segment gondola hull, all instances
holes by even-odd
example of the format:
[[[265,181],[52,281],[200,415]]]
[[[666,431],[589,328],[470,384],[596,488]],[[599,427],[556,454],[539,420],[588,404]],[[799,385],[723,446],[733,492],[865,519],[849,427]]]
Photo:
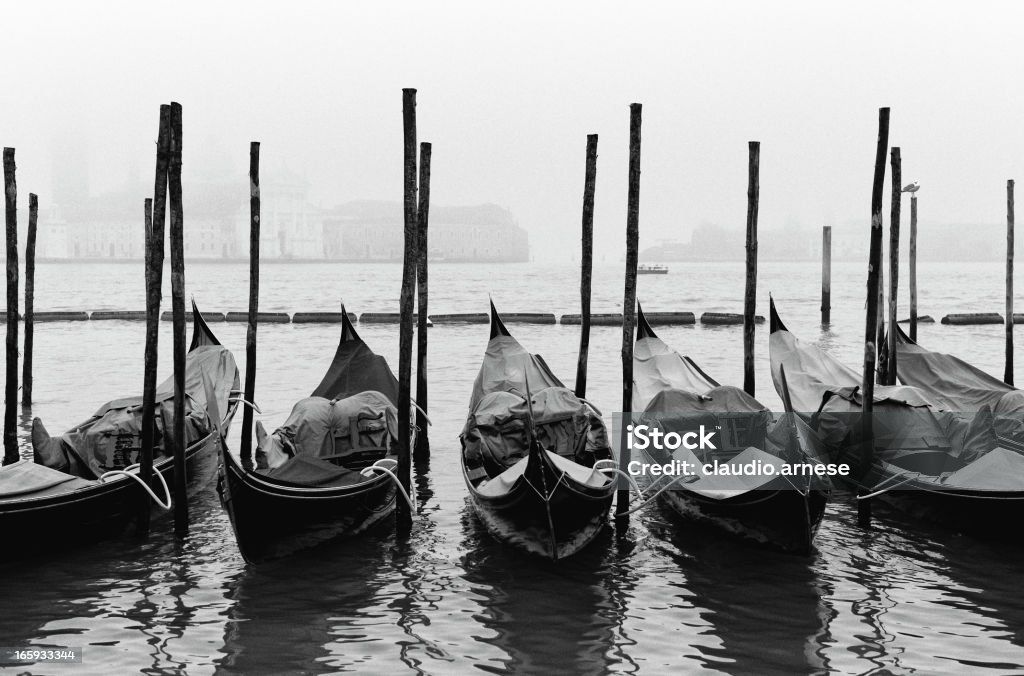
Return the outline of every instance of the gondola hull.
[[[720,500],[709,498],[683,488],[664,492],[659,499],[681,518],[708,524],[749,540],[789,553],[809,554],[831,493],[827,487],[812,489],[804,493],[780,479],[765,487]]]
[[[497,539],[530,553],[553,560],[563,559],[577,553],[593,541],[605,526],[614,493],[614,482],[609,481],[605,486],[597,487],[579,482],[552,465],[542,453],[532,452],[527,461],[527,468],[508,490],[498,495],[491,495],[476,489],[467,476],[466,481],[474,511],[491,535]]]
[[[156,506],[135,480],[121,477],[77,490],[34,498],[30,497],[0,501],[0,532],[8,545],[0,549],[0,560],[19,558],[44,551],[52,551],[134,532],[138,516],[144,504],[149,503],[153,522],[166,518],[172,513]],[[186,449],[186,487],[188,496],[197,494],[211,483],[216,474],[220,444],[219,435],[211,434]],[[165,458],[154,464],[154,472],[160,472],[169,487],[174,485],[173,459]],[[158,480],[154,477],[152,484],[157,494],[162,496]]]
[[[244,559],[252,564],[282,557],[332,541],[361,533],[392,514],[395,508],[396,488],[390,477],[382,474],[372,480],[355,485],[338,487],[297,487],[274,482],[253,472],[247,472],[226,450],[222,453],[221,476],[218,486],[223,504],[229,515],[239,549]]]

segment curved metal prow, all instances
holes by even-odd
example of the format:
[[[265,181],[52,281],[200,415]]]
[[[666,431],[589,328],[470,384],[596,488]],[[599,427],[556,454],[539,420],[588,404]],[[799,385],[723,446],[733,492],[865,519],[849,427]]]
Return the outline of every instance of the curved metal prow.
[[[770,295],[770,333],[773,333],[781,331],[788,331],[778,314],[775,305],[774,300]]]
[[[189,351],[193,350],[200,346],[207,345],[219,345],[221,344],[214,334],[198,309],[195,301],[193,297],[192,302],[193,332],[192,339],[190,344]]]
[[[638,316],[637,314],[638,321],[636,339],[638,341],[645,338],[656,338],[657,336],[648,322],[640,304],[638,300],[637,306]]]
[[[500,336],[511,336],[501,319],[492,300],[490,302],[491,317],[490,330],[490,339]]]
[[[358,341],[362,342],[362,340],[356,331],[349,317],[344,302],[341,303],[342,323],[342,332],[341,334],[340,343]]]

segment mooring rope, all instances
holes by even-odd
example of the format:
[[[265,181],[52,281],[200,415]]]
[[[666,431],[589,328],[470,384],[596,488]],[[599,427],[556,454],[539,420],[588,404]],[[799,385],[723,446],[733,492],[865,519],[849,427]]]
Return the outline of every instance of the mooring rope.
[[[416,496],[414,484],[410,481],[411,497],[406,491],[398,477],[392,470],[397,467],[397,461],[390,458],[383,458],[374,462],[371,466],[367,467],[360,471],[360,475],[369,478],[373,471],[378,471],[386,474],[390,477],[414,514],[417,510],[416,501]],[[390,469],[381,465],[381,463],[387,463],[392,464],[392,468]]]
[[[126,467],[122,470],[112,470],[104,473],[98,478],[103,483],[108,477],[119,476],[123,476],[128,477],[136,481],[147,492],[154,502],[164,510],[170,510],[171,506],[171,496],[165,480],[160,471],[153,470],[162,485],[166,500],[161,500],[153,491],[137,474],[134,474],[130,471],[140,469],[140,463],[135,463]]]

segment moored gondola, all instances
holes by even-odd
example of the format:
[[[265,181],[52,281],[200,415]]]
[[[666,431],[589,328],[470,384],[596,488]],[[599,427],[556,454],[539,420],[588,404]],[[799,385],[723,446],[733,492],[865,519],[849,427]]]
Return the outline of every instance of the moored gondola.
[[[649,445],[643,452],[652,464],[664,466],[677,462],[688,462],[693,472],[687,476],[659,476],[646,492],[656,494],[679,516],[711,524],[739,536],[788,552],[809,553],[831,492],[831,480],[815,473],[821,461],[809,454],[802,423],[790,415],[775,415],[740,388],[719,385],[690,358],[676,353],[655,334],[642,310],[638,308],[638,327],[634,358],[633,408],[638,424],[667,433],[685,434],[702,429],[713,431],[713,449],[655,449]],[[759,471],[753,476],[717,475],[715,469],[724,465],[737,468],[756,467]]]
[[[23,460],[0,469],[0,531],[8,544],[0,549],[0,558],[7,559],[42,550],[51,550],[101,539],[130,530],[144,500],[149,500],[137,475],[138,459],[141,448],[142,397],[124,397],[104,404],[91,418],[58,437],[51,437],[38,417],[33,421],[32,438],[34,461]],[[221,345],[193,304],[193,338],[186,360],[186,444],[185,459],[187,492],[190,496],[209,484],[216,471],[221,432],[227,428],[236,409],[239,373],[231,352]],[[154,449],[155,499],[170,500],[165,486],[173,485],[173,461],[167,441],[172,429],[174,392],[173,378],[169,378],[156,389],[156,445]],[[154,518],[166,513],[154,507]]]
[[[398,382],[384,358],[374,353],[357,334],[343,307],[341,339],[329,369],[311,396],[297,402],[285,423],[269,436],[257,422],[257,466],[247,468],[225,448],[222,452],[220,488],[222,503],[230,517],[237,544],[245,560],[252,563],[278,558],[340,538],[360,533],[392,514],[395,506],[398,429]]]
[[[1017,537],[1016,531],[1005,526],[1024,517],[1024,454],[1007,448],[997,436],[991,411],[961,411],[948,409],[939,398],[923,389],[906,385],[874,387],[871,440],[862,440],[860,375],[814,345],[804,345],[786,329],[772,303],[770,348],[773,379],[777,389],[781,389],[783,368],[798,411],[810,424],[819,453],[838,463],[847,463],[852,467],[848,482],[863,495],[878,497],[917,517],[940,523],[959,531],[997,538]]]
[[[590,403],[575,396],[553,374],[540,356],[529,353],[510,335],[492,304],[490,339],[472,393],[467,421],[461,435],[463,472],[473,509],[492,536],[526,551],[555,561],[580,551],[598,535],[605,524],[616,484],[599,470],[600,462],[612,459],[605,427],[598,412]]]

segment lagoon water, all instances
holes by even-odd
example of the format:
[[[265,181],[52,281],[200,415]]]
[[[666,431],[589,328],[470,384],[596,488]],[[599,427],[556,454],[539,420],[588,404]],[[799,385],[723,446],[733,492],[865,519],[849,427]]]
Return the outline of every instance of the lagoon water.
[[[1020,524],[1005,523],[1018,542],[988,543],[880,510],[871,529],[857,528],[853,500],[842,493],[829,506],[810,558],[777,554],[705,529],[689,526],[653,506],[633,517],[625,529],[610,525],[604,535],[578,558],[551,565],[518,555],[492,541],[470,512],[458,462],[458,435],[488,334],[486,324],[430,328],[431,460],[415,470],[421,505],[409,537],[398,539],[387,524],[366,536],[258,568],[245,566],[212,486],[192,506],[192,534],[179,543],[164,524],[145,542],[119,540],[0,569],[0,647],[73,646],[84,651],[81,665],[8,666],[9,672],[99,674],[134,672],[159,673],[460,673],[1024,673],[1024,555]],[[34,408],[23,416],[22,451],[30,455],[26,424],[38,415],[55,434],[88,417],[103,401],[142,390],[143,322],[98,321],[36,325]],[[790,330],[855,365],[862,356],[865,265],[834,263],[831,328],[823,332],[818,322],[819,264],[762,262],[757,311],[765,316],[771,291]],[[488,293],[504,311],[578,312],[578,270],[569,264],[461,265],[438,263],[431,267],[431,312],[486,312]],[[261,311],[333,311],[343,297],[350,311],[397,311],[400,265],[265,264],[262,269]],[[334,352],[339,325],[261,325],[256,397],[271,430],[318,383]],[[143,309],[144,296],[141,264],[41,264],[37,269],[36,310]],[[743,264],[676,263],[668,276],[640,276],[638,297],[649,311],[742,311]],[[937,319],[948,312],[1003,311],[1003,267],[996,263],[919,265],[920,311]],[[659,335],[722,383],[742,383],[742,332],[739,327],[658,327]],[[1002,374],[1002,326],[957,327],[923,324],[918,341],[931,349],[958,354],[991,373]],[[248,269],[241,264],[197,263],[186,268],[187,290],[206,311],[246,310]],[[588,396],[609,417],[621,404],[620,329],[593,327]],[[509,325],[513,334],[570,385],[574,379],[579,326]],[[593,312],[621,312],[622,263],[595,266]],[[768,373],[767,324],[757,330],[757,397],[772,408],[781,406]],[[397,325],[358,325],[367,343],[397,367]],[[245,324],[217,323],[212,328],[244,368]],[[170,322],[161,325],[161,373],[170,373]],[[238,446],[239,416],[228,442]],[[0,535],[0,547],[19,547]]]

